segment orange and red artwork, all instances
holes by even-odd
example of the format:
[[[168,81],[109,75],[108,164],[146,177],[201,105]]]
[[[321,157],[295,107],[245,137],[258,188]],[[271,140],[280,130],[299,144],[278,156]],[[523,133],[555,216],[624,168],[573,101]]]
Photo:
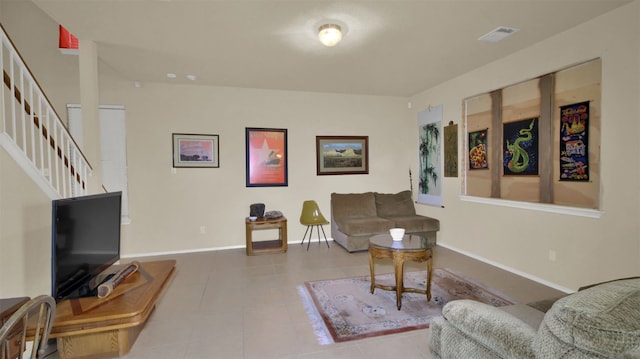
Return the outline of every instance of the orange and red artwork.
[[[246,128],[246,187],[259,186],[287,186],[288,177],[287,164],[287,129]]]

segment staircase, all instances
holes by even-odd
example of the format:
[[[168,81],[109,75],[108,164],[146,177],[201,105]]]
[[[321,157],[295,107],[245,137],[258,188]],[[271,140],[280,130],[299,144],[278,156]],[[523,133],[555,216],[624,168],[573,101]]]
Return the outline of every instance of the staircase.
[[[3,75],[3,85],[0,85],[0,145],[33,180],[50,199],[87,195],[87,178],[91,174],[92,168],[38,84],[3,28],[0,24],[0,35],[2,44],[0,48],[0,65]]]

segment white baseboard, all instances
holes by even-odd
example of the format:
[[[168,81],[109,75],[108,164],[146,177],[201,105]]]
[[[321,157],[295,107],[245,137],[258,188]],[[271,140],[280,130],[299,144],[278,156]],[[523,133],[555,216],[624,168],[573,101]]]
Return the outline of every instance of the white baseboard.
[[[569,294],[575,292],[574,290],[570,289],[529,274],[504,265],[487,259],[446,244],[438,243],[438,245],[448,249],[496,267],[534,281]],[[196,249],[174,250],[175,251],[153,252],[141,253],[130,255],[122,255],[121,258],[134,258],[158,256],[169,255],[194,253],[214,251],[245,248],[244,244],[235,246],[215,247]],[[288,245],[301,243],[299,241],[293,242],[288,241]],[[327,238],[327,240],[333,242],[333,238]]]
[[[438,245],[461,254],[488,264],[501,269],[517,275],[521,276],[544,285],[569,294],[576,291],[545,280],[541,278],[534,276],[525,272],[520,271],[508,266],[489,260],[486,258],[464,251],[452,246],[446,244],[438,243]]]
[[[159,252],[151,252],[125,255],[121,255],[121,258],[135,258],[148,257],[169,255],[182,254],[196,253],[214,251],[233,249],[237,249],[246,248],[246,245],[234,245],[236,246],[213,247],[208,248],[192,249],[179,250]],[[301,241],[288,241],[287,245],[295,244],[299,244]],[[326,237],[328,241],[333,241],[333,238]]]

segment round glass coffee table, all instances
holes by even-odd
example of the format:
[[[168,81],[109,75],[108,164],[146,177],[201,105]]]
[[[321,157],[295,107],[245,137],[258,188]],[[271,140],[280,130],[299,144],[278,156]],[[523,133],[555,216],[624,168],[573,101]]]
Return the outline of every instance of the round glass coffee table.
[[[371,284],[370,291],[373,295],[375,287],[385,290],[392,290],[396,292],[397,308],[401,309],[403,292],[410,292],[426,294],[428,302],[431,300],[432,250],[436,244],[435,240],[430,240],[421,236],[406,233],[401,241],[394,241],[389,234],[381,234],[373,236],[369,239],[369,260],[371,279]],[[403,283],[404,279],[404,262],[408,260],[418,262],[427,262],[427,275],[426,290],[415,288],[405,288]],[[388,286],[375,283],[375,270],[374,259],[393,259],[395,278],[395,286]]]

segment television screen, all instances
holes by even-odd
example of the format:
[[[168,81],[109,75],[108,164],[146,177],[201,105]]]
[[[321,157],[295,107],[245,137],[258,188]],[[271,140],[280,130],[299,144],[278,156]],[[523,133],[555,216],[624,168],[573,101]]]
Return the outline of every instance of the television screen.
[[[54,200],[52,204],[52,296],[57,300],[90,296],[95,296],[95,291],[100,282],[94,283],[94,278],[120,258],[121,192],[114,192],[102,194]]]

